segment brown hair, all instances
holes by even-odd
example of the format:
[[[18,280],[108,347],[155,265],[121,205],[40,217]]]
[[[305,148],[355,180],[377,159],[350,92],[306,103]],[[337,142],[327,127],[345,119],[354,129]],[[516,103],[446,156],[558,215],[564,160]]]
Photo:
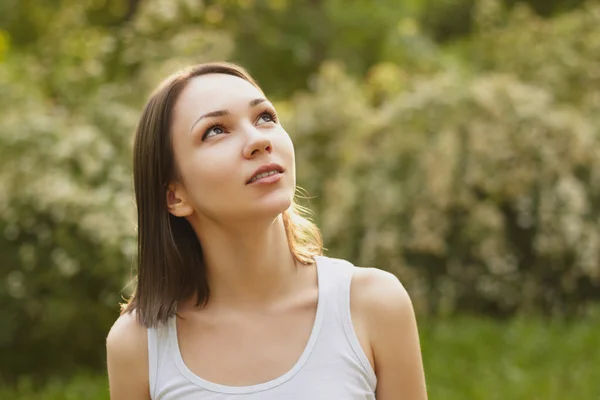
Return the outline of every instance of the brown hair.
[[[191,79],[198,76],[215,73],[232,75],[248,81],[260,90],[254,79],[242,67],[228,63],[206,63],[184,69],[165,79],[151,95],[144,109],[136,129],[133,152],[133,174],[138,223],[137,284],[133,295],[123,307],[123,313],[136,311],[138,321],[144,326],[149,327],[162,323],[175,314],[177,302],[189,298],[193,295],[197,295],[197,305],[205,304],[209,297],[209,292],[201,244],[188,221],[184,218],[174,216],[168,212],[166,201],[167,186],[177,173],[174,161],[170,131],[174,106],[179,95]],[[318,228],[303,216],[308,210],[294,202],[282,215],[289,245],[295,259],[304,264],[312,263],[316,255],[322,254],[322,240]]]

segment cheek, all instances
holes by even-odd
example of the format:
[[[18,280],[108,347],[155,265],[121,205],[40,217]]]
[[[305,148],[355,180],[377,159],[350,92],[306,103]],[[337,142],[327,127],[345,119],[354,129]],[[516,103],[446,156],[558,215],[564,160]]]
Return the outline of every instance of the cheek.
[[[240,182],[239,169],[231,158],[223,156],[222,152],[208,151],[200,151],[197,149],[191,149],[187,154],[186,160],[182,164],[182,173],[184,177],[186,186],[193,199],[194,202],[198,209],[213,209],[220,204],[227,203],[230,199],[239,197],[235,190],[239,191]]]
[[[293,171],[295,176],[295,151],[293,143],[290,137],[285,132],[285,135],[282,135],[281,141],[279,144],[279,146],[282,151],[282,156],[286,163],[289,170]]]
[[[296,182],[295,152],[293,143],[289,135],[284,130],[281,132],[277,132],[277,134],[273,136],[272,141],[274,149],[274,155],[276,159],[282,163],[286,170],[285,186],[292,192],[292,197],[295,192]]]
[[[278,132],[274,137],[273,142],[275,149],[279,151],[285,158],[289,160],[293,160],[295,155],[294,152],[294,146],[290,136],[288,135],[286,131],[282,129],[282,132]]]

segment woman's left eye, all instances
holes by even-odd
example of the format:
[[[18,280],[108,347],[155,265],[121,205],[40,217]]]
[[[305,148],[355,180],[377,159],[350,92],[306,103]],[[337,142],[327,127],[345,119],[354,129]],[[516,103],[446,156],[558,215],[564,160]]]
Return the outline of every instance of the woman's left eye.
[[[275,122],[276,121],[276,117],[271,113],[269,112],[265,112],[259,116],[257,123],[260,124],[271,122]]]

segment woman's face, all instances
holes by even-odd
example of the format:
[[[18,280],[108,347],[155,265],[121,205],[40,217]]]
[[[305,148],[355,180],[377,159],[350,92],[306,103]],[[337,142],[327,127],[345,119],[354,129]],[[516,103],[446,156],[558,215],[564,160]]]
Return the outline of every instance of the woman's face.
[[[291,205],[295,189],[295,159],[292,141],[279,122],[273,106],[259,89],[243,79],[225,74],[211,74],[192,78],[180,95],[174,109],[172,129],[173,151],[181,182],[172,182],[168,196],[169,210],[177,216],[191,216],[194,212],[216,221],[263,218],[274,218]],[[278,173],[249,183],[257,169],[271,163],[279,164]]]

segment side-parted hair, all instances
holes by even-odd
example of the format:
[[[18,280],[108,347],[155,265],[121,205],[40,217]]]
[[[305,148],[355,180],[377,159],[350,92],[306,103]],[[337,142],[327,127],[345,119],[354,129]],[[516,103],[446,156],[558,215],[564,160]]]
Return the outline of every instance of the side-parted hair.
[[[168,212],[166,199],[168,184],[178,177],[174,159],[171,130],[174,107],[180,94],[192,78],[208,74],[226,74],[244,79],[262,91],[253,78],[242,67],[229,63],[220,62],[202,64],[186,68],[165,79],[151,95],[142,113],[135,132],[133,151],[133,177],[138,220],[137,231],[138,242],[137,251],[137,283],[133,294],[126,304],[122,304],[122,313],[135,312],[139,323],[147,327],[152,327],[165,322],[176,313],[177,302],[196,296],[198,306],[205,304],[210,296],[201,243],[189,222],[183,217],[176,217]],[[310,211],[294,202],[282,215],[290,249],[295,259],[302,264],[314,263],[314,256],[323,254],[322,239],[319,229],[305,217]]]

